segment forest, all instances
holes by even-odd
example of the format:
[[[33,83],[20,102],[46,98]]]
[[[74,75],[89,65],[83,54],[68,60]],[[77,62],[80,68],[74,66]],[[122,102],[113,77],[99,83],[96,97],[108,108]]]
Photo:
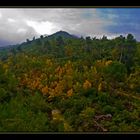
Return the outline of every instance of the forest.
[[[87,36],[88,37],[77,37],[64,31],[60,31],[49,36],[45,36],[41,35],[40,38],[27,39],[26,42],[16,45],[0,49],[0,132],[140,132],[140,42],[138,42],[132,34],[127,34],[126,37],[122,35],[109,40],[105,35],[99,39],[99,38]]]

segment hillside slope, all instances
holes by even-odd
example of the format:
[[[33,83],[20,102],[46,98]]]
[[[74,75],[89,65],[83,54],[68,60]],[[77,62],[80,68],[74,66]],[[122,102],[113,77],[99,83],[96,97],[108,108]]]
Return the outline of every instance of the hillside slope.
[[[140,85],[140,45],[130,33],[126,38],[121,36],[114,38],[116,39],[109,40],[105,37],[99,39],[87,37],[85,38],[74,38],[67,33],[61,31],[49,37],[40,37],[39,39],[29,40],[26,42],[16,46],[1,50],[0,53],[0,120],[0,131],[3,132],[19,131],[34,132],[101,132],[140,132]]]

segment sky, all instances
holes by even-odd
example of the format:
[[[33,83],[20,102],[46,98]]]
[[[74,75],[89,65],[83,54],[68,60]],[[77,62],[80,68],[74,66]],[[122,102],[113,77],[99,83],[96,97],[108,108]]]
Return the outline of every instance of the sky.
[[[49,35],[61,30],[65,31],[72,34],[85,37],[86,36],[96,37],[99,38],[105,35],[109,38],[113,38],[120,35],[126,36],[129,33],[133,34],[136,39],[140,41],[140,8],[0,8],[0,46],[11,45],[20,43],[25,42],[27,38],[29,39],[33,39],[34,35],[37,39],[41,35]]]

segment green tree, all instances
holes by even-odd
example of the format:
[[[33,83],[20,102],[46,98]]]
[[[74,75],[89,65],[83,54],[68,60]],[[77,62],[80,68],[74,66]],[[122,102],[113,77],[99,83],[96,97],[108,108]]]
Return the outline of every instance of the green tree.
[[[130,72],[132,67],[134,63],[134,56],[136,52],[136,40],[132,34],[128,34],[126,40],[126,48],[125,52],[126,50],[125,54],[124,63],[125,63],[128,70],[128,72]]]
[[[113,80],[112,82],[116,81],[120,82],[125,80],[125,78],[127,75],[127,70],[124,64],[121,63],[116,61],[117,62],[112,62],[111,64],[106,67],[105,67],[104,71],[106,79],[108,79],[110,80],[108,81]]]
[[[92,42],[91,38],[90,37],[89,35],[87,38],[86,36],[86,52],[91,52]]]
[[[43,35],[41,35],[40,38],[43,39]]]
[[[115,57],[117,57],[116,60],[118,60],[120,62],[124,61],[123,60],[124,53],[125,47],[125,36],[124,38],[121,34],[118,38],[117,36],[114,41],[115,41],[115,47],[113,51],[114,51],[113,54],[117,54],[120,55]]]
[[[60,36],[59,35],[56,39],[56,45],[60,46],[64,46],[65,44],[63,38]]]

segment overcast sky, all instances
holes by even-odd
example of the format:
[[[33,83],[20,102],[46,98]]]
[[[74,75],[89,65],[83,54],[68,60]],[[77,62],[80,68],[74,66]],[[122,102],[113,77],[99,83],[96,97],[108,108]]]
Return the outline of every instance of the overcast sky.
[[[31,9],[25,8],[0,8],[0,46],[20,43],[26,41],[27,38],[31,39],[34,37],[38,37],[45,34],[49,35],[58,31],[63,30],[73,34],[81,36],[102,37],[103,35],[107,35],[109,39],[110,38],[117,36],[121,34],[125,36],[126,34],[131,33],[134,35],[137,40],[140,40],[140,8],[29,8]]]

